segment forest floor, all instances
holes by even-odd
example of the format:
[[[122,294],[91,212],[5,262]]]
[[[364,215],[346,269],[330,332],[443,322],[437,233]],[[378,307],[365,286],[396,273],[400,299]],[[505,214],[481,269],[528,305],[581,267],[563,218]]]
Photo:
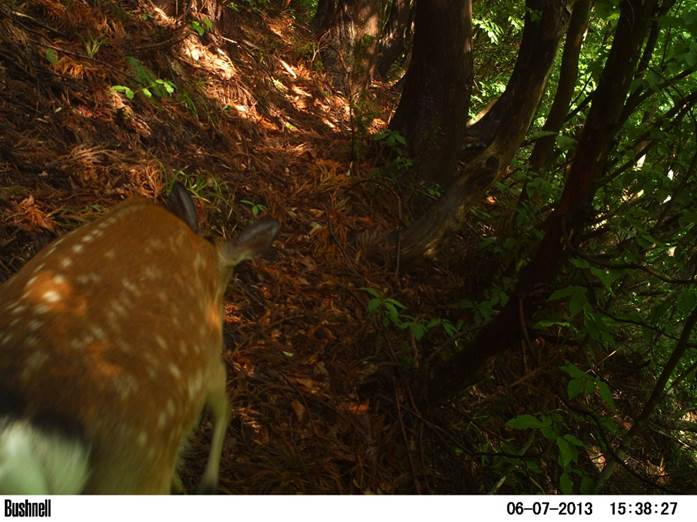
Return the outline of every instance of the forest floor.
[[[282,224],[272,257],[241,267],[228,290],[225,311],[225,351],[233,413],[222,460],[220,490],[231,493],[419,493],[554,492],[556,478],[541,472],[540,484],[521,484],[520,457],[486,460],[504,435],[505,421],[531,409],[553,409],[566,384],[553,376],[574,347],[550,359],[535,351],[543,347],[536,341],[495,367],[491,377],[453,405],[425,411],[410,376],[421,374],[427,360],[409,329],[389,328],[367,308],[375,295],[394,298],[409,308],[399,312],[407,319],[455,318],[449,304],[471,294],[488,261],[480,258],[481,266],[437,266],[426,273],[407,274],[366,261],[352,239],[365,230],[389,231],[408,221],[408,206],[369,161],[356,160],[351,108],[345,96],[334,91],[319,67],[313,36],[286,11],[270,14],[245,9],[228,15],[210,32],[203,19],[196,25],[139,2],[73,3],[69,10],[56,0],[38,0],[22,8],[0,7],[0,280],[5,280],[44,245],[132,194],[162,199],[174,180],[181,180],[195,196],[202,228],[214,236],[234,236],[238,227],[270,215]],[[398,95],[388,84],[371,85],[373,114],[359,139],[364,141],[385,127]],[[203,470],[211,428],[205,421],[192,441],[181,473],[187,486],[193,488]],[[468,238],[458,237],[462,250],[468,249]]]

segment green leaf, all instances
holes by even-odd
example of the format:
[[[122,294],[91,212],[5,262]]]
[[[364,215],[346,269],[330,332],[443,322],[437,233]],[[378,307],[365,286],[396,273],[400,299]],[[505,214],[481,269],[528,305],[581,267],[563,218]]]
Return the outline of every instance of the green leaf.
[[[431,318],[426,325],[427,330],[443,324],[442,320],[438,318]]]
[[[359,288],[359,289],[367,293],[373,297],[376,298],[381,299],[382,297],[380,293],[375,289],[366,287]],[[241,201],[244,202],[245,200]]]
[[[584,381],[584,392],[586,395],[590,395],[594,393],[597,386],[597,382],[596,379],[590,377]]]
[[[567,388],[567,393],[570,400],[574,399],[584,392],[584,379],[573,379],[569,381]]]
[[[396,300],[392,298],[389,298],[385,299],[385,302],[390,304],[394,306],[396,308],[402,309],[403,310],[407,308],[407,306]]]
[[[580,492],[582,494],[593,494],[595,491],[595,482],[588,476],[584,474],[581,479]]]
[[[167,94],[170,95],[174,92],[175,88],[173,83],[170,81],[161,79],[157,79],[155,83],[159,86],[162,87]]]
[[[697,211],[685,210],[679,217],[679,223],[682,228],[686,228],[691,225],[697,224]]]
[[[368,302],[367,309],[369,313],[374,314],[378,311],[381,306],[382,302],[379,298],[376,298],[372,299]]]
[[[143,86],[148,86],[155,82],[156,78],[157,79],[153,72],[148,68],[138,59],[134,57],[130,56],[125,59],[133,72],[135,78],[138,83]]]
[[[458,328],[449,321],[445,321],[442,323],[442,327],[445,332],[449,337],[453,337],[457,332]]]
[[[144,87],[141,91],[146,97],[150,98],[152,97],[152,93],[149,89]]]
[[[555,441],[558,437],[558,433],[554,427],[548,426],[543,426],[540,430],[544,437],[551,441]]]
[[[557,145],[560,149],[565,150],[571,149],[576,146],[577,140],[572,137],[562,133],[560,133],[557,138]]]
[[[423,324],[415,322],[409,323],[409,328],[410,332],[414,337],[418,341],[420,341],[426,333],[426,329]]]
[[[571,462],[575,462],[578,457],[578,450],[573,446],[563,437],[556,438],[556,443],[559,449],[559,461],[562,468],[566,469]]]
[[[570,363],[568,363],[560,368],[571,377],[577,379],[582,378],[586,378],[587,374],[576,366]]]
[[[543,473],[540,467],[536,462],[532,461],[527,461],[526,464],[527,470],[532,473],[537,474]]]
[[[399,312],[392,302],[391,303],[386,300],[382,302],[388,318],[393,325],[400,327],[402,326],[402,322],[399,317]]]
[[[566,298],[570,298],[569,303],[569,313],[573,316],[589,307],[587,297],[587,290],[585,287],[575,286],[570,286],[559,290],[552,293],[548,299],[550,301],[560,300]]]
[[[601,381],[597,382],[598,389],[600,396],[603,401],[610,409],[615,410],[617,409],[612,393],[609,387],[606,382]]]
[[[570,261],[571,264],[577,268],[586,269],[590,268],[590,266],[589,262],[582,258],[572,258]]]
[[[551,320],[539,320],[532,325],[532,329],[544,329],[557,326],[568,328],[572,325],[567,321]]]
[[[569,474],[563,472],[560,478],[560,489],[563,494],[573,494],[573,481]]]
[[[603,416],[599,417],[599,421],[602,425],[606,431],[616,435],[620,432],[619,426],[610,418]]]
[[[588,308],[588,302],[585,287],[582,292],[578,292],[573,295],[569,303],[569,311],[572,317]]]
[[[53,65],[53,64],[57,63],[59,59],[57,53],[54,49],[48,47],[45,51],[45,57],[48,62]]]
[[[190,25],[193,30],[200,36],[198,37],[203,37],[206,31],[205,30],[201,23],[197,21],[192,21]]]
[[[573,445],[578,447],[585,448],[585,444],[580,440],[578,438],[571,434],[567,434],[562,437],[566,440],[566,441]]]
[[[693,288],[687,288],[682,290],[678,296],[676,304],[678,310],[683,314],[687,314],[691,312],[697,304],[697,291]]]
[[[612,276],[608,270],[603,270],[595,267],[591,267],[590,271],[603,285],[610,292],[612,285]]]
[[[543,422],[536,417],[528,414],[524,414],[516,417],[510,420],[506,424],[506,426],[511,429],[541,429],[543,426]]]
[[[129,100],[134,98],[134,91],[128,87],[123,85],[115,85],[110,88],[115,92],[119,92],[124,94]]]

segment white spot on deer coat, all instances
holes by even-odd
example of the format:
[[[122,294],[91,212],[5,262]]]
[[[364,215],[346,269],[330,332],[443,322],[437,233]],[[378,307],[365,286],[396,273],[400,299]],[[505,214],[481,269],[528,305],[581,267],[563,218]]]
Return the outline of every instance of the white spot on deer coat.
[[[28,308],[27,307],[27,306],[23,304],[16,304],[11,310],[11,314],[17,316],[15,315],[19,315]]]
[[[155,340],[158,345],[160,348],[165,349],[167,348],[166,340],[159,335],[155,335]]]
[[[105,333],[103,329],[99,326],[98,325],[94,325],[91,327],[91,331],[97,339],[104,339],[105,337]]]
[[[141,292],[140,291],[137,286],[131,281],[124,277],[123,279],[122,277],[121,283],[125,290],[137,296],[139,296]]]
[[[114,301],[111,305],[112,309],[120,316],[126,316],[128,312],[126,308],[120,302],[116,301]]]
[[[42,297],[43,300],[50,303],[55,303],[59,301],[60,301],[61,297],[59,293],[57,291],[53,290],[49,290],[44,293]]]
[[[34,372],[38,370],[45,364],[49,357],[46,353],[40,350],[35,350],[26,358],[24,367],[19,377],[24,381],[28,380]]]
[[[143,271],[143,274],[146,279],[152,280],[156,280],[161,279],[163,275],[161,271],[151,266],[147,266]]]
[[[168,369],[174,378],[179,379],[181,378],[181,372],[178,366],[173,363],[168,364]]]
[[[31,331],[36,331],[40,329],[43,324],[41,321],[35,319],[31,321],[28,325],[28,329]]]

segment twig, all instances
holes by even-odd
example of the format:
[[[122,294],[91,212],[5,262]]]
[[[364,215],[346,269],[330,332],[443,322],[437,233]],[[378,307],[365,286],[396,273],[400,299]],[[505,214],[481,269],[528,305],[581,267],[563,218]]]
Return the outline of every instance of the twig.
[[[633,437],[643,429],[646,422],[657,406],[664,393],[667,382],[687,350],[689,346],[689,340],[693,329],[697,323],[697,307],[695,307],[686,320],[679,339],[669,359],[661,373],[651,394],[640,414],[636,419],[632,427],[625,436],[618,449],[620,453],[627,447]],[[596,491],[600,491],[604,485],[612,476],[616,467],[616,463],[610,463],[603,472],[598,482]]]
[[[604,268],[615,269],[633,269],[642,271],[662,281],[671,284],[688,285],[697,284],[697,278],[693,277],[688,279],[678,279],[672,278],[649,267],[640,264],[630,263],[614,263],[606,261],[597,257],[586,254],[577,249],[572,249],[571,253],[589,262]]]
[[[39,26],[58,36],[65,38],[65,34],[58,30],[46,24],[27,14],[17,11],[0,6],[0,12],[6,15],[14,16],[18,18],[26,19]]]
[[[421,489],[412,455],[411,453],[410,446],[405,427],[401,410],[401,402],[398,397],[396,384],[393,378],[393,388],[398,418],[410,466],[412,473],[412,477],[417,494],[421,494]]]
[[[633,469],[614,451],[605,434],[605,428],[597,417],[593,412],[572,405],[559,395],[559,399],[572,411],[590,417],[597,426],[599,435],[607,452],[612,457],[613,461],[604,468],[606,469],[615,463],[617,463],[631,475],[648,486],[668,494],[678,494],[679,492],[668,489],[652,481]]]

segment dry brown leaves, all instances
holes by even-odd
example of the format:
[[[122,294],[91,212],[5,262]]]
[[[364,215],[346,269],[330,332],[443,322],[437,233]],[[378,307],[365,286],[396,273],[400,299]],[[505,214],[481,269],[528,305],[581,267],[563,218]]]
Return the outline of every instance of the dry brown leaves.
[[[212,33],[201,39],[185,24],[169,43],[159,36],[161,26],[172,32],[178,24],[145,2],[130,10],[117,2],[73,2],[70,10],[56,0],[39,0],[22,16],[11,16],[0,33],[0,67],[7,72],[7,86],[0,95],[0,182],[22,190],[4,191],[0,203],[1,234],[9,258],[26,259],[38,243],[38,230],[62,233],[90,219],[102,209],[133,193],[155,199],[174,176],[196,185],[196,199],[204,226],[231,237],[237,226],[257,219],[253,212],[274,216],[283,226],[273,259],[242,267],[230,289],[226,311],[226,353],[235,415],[222,465],[221,486],[234,493],[331,493],[411,491],[403,434],[375,403],[359,395],[360,385],[376,371],[362,359],[372,351],[373,325],[365,310],[366,296],[358,289],[371,281],[383,288],[392,285],[390,274],[358,263],[349,237],[373,218],[357,210],[348,154],[348,112],[345,100],[333,94],[296,49],[308,35],[297,33],[287,15],[267,18],[251,12],[225,20],[231,34]],[[176,88],[171,98],[145,98],[125,60],[131,52],[159,78],[171,81]],[[193,486],[202,469],[209,433],[206,424],[195,440],[183,476]],[[127,85],[136,93],[133,100],[111,90],[111,85]],[[18,267],[0,264],[5,279]],[[46,49],[54,50],[58,60],[49,60]],[[128,52],[121,44],[128,38]]]

